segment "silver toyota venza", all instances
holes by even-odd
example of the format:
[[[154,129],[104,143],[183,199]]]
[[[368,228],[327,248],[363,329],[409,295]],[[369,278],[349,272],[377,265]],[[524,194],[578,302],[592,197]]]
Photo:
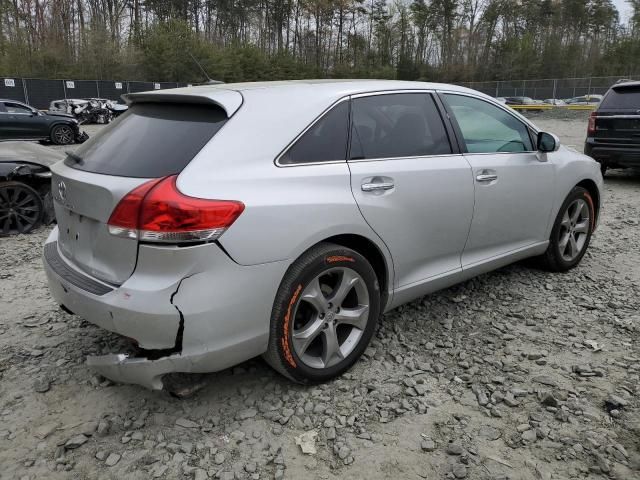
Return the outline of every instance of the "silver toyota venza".
[[[601,200],[602,178],[597,162],[560,144],[556,136],[543,132],[506,106],[479,92],[451,85],[412,82],[339,80],[228,84],[129,94],[130,110],[52,168],[57,225],[44,245],[44,263],[52,296],[67,310],[134,341],[136,354],[119,353],[88,358],[88,364],[108,378],[162,389],[162,376],[170,372],[212,372],[260,355],[276,370],[298,383],[320,382],[339,375],[355,363],[369,343],[381,314],[413,299],[527,257],[538,257],[549,270],[561,272],[576,266],[583,257],[596,224]]]

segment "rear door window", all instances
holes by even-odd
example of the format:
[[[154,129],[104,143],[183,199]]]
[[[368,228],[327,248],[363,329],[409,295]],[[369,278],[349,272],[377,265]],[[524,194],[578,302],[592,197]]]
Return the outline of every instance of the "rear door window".
[[[427,93],[386,94],[356,98],[352,101],[352,122],[350,159],[364,159],[396,158],[447,154],[453,153],[444,125],[432,96]]]
[[[337,161],[345,161],[346,157],[348,128],[349,105],[348,101],[342,101],[326,113],[303,134],[286,153],[281,156],[278,162],[282,165],[288,165]]]
[[[109,175],[143,178],[157,178],[181,172],[194,157],[228,120],[224,110],[218,106],[187,104],[163,104],[144,103],[132,105],[129,110],[77,149],[75,153],[67,157],[64,163],[73,168],[90,172]]]

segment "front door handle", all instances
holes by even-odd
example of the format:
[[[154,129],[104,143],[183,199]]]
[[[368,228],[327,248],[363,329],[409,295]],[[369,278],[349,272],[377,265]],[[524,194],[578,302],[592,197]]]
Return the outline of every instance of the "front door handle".
[[[384,191],[393,189],[395,185],[391,182],[381,182],[377,183],[363,183],[361,186],[362,191],[366,192],[377,191]]]
[[[490,174],[485,173],[481,174],[478,174],[475,179],[479,182],[488,182],[493,181],[498,179],[498,175],[496,174]]]

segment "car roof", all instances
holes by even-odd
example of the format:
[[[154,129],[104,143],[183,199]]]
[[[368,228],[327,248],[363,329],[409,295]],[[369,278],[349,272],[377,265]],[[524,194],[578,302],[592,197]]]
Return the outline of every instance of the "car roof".
[[[172,89],[150,91],[123,95],[126,103],[154,102],[203,103],[212,103],[222,107],[230,117],[246,101],[251,102],[270,103],[271,106],[289,104],[305,104],[311,108],[313,103],[323,105],[322,110],[337,100],[352,95],[380,92],[417,90],[438,90],[469,93],[494,101],[493,98],[474,90],[459,86],[439,83],[386,80],[336,79],[299,80],[235,83],[195,86]]]

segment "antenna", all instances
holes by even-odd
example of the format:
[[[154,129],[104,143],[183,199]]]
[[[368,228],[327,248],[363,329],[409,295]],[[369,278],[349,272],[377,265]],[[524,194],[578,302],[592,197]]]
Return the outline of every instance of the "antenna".
[[[199,68],[207,80],[206,84],[212,85],[213,84],[220,84],[225,82],[211,79],[205,70],[202,66],[191,53],[192,52],[188,52],[189,55]]]

